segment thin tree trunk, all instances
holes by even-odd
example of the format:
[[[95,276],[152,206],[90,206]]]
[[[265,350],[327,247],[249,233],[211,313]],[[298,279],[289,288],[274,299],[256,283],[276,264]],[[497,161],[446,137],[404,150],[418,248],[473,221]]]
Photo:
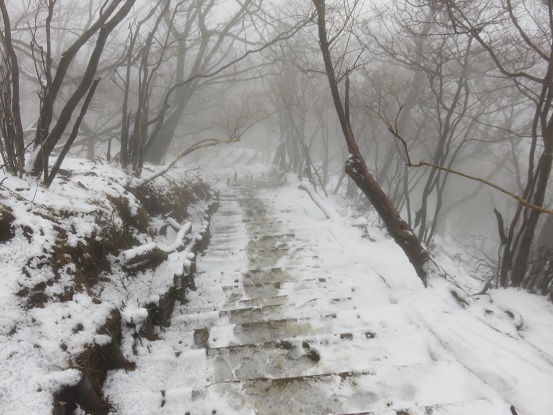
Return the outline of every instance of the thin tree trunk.
[[[79,115],[75,123],[72,131],[59,156],[50,173],[45,180],[45,187],[49,187],[52,183],[60,168],[62,163],[69,151],[77,136],[79,131],[80,125],[88,109],[90,103],[93,97],[97,86],[100,81],[100,78],[96,78],[93,82],[90,88],[83,104]]]
[[[10,160],[12,173],[22,175],[24,166],[25,158],[24,139],[20,108],[20,95],[19,86],[20,80],[18,59],[12,43],[11,32],[11,25],[6,5],[3,0],[0,3],[0,9],[4,26],[3,41],[6,51],[8,68],[4,70],[11,75],[10,86],[5,88],[11,88],[10,95],[10,102],[6,102],[6,105],[11,104],[10,119],[6,124],[8,126],[10,137],[6,137],[6,147],[8,140],[15,157],[14,161]]]
[[[363,192],[374,207],[383,221],[389,233],[395,241],[402,249],[415,269],[416,273],[425,285],[429,275],[436,270],[436,266],[413,232],[409,225],[402,219],[396,209],[369,172],[355,139],[340,96],[332,59],[330,53],[330,46],[327,36],[325,10],[325,0],[312,0],[316,8],[319,39],[319,43],[323,58],[333,101],[350,155],[346,162],[346,172]]]
[[[122,21],[132,8],[136,0],[126,0],[122,7],[116,12],[112,19],[105,23],[99,24],[99,33],[94,47],[91,53],[88,64],[82,79],[75,92],[71,95],[62,109],[60,115],[56,124],[49,133],[47,137],[41,136],[40,142],[36,143],[37,147],[31,156],[28,161],[27,169],[30,174],[34,176],[39,176],[44,170],[45,180],[47,179],[47,165],[48,159],[51,153],[64,133],[79,102],[86,94],[94,80],[97,68],[105,46],[108,37],[115,27]],[[49,104],[45,98],[41,112],[40,129],[44,130],[48,129],[43,124],[45,118],[50,118],[56,94]],[[61,83],[63,79],[58,81],[62,67],[61,60],[53,82],[54,87],[59,82]],[[83,46],[79,39],[71,48],[77,45]],[[52,106],[50,109],[43,107],[48,105]],[[65,54],[62,59],[66,58]]]

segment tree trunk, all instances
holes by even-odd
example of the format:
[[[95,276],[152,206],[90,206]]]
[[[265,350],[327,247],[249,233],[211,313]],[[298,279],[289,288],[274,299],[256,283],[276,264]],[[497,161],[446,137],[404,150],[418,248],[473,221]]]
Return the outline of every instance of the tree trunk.
[[[20,82],[19,65],[16,53],[12,43],[11,32],[11,25],[7,8],[4,1],[0,1],[0,10],[4,27],[4,32],[2,38],[6,55],[6,61],[2,63],[7,66],[4,70],[6,75],[4,81],[9,81],[9,85],[5,85],[6,90],[2,91],[4,95],[5,103],[5,107],[2,116],[5,117],[5,124],[4,139],[9,156],[7,161],[6,168],[13,174],[22,175],[25,162],[25,150],[24,139],[20,108]]]
[[[527,272],[530,253],[533,243],[540,212],[536,210],[532,210],[529,214],[521,240],[519,249],[514,262],[512,274],[512,284],[517,287],[522,284]],[[550,137],[544,137],[545,145],[538,167],[538,172],[536,185],[536,189],[532,203],[538,206],[542,206],[544,202],[548,183],[552,168],[553,154],[553,132],[549,132]]]
[[[70,96],[62,109],[57,123],[48,134],[48,136],[41,136],[41,141],[36,143],[38,146],[31,155],[28,161],[27,169],[30,174],[34,176],[38,176],[44,171],[45,181],[47,178],[48,160],[53,150],[61,138],[67,127],[76,108],[89,89],[93,82],[95,77],[97,68],[105,46],[108,37],[115,27],[122,21],[132,8],[136,0],[126,0],[122,7],[117,11],[111,20],[98,26],[99,30],[98,36],[81,81],[74,93]],[[51,102],[43,101],[41,112],[41,117],[39,130],[46,130],[46,126],[41,124],[51,118],[55,98],[54,94]],[[54,85],[59,77],[62,66],[60,61],[54,81]],[[79,48],[83,45],[77,42],[73,46],[79,44]],[[51,108],[45,108],[45,106],[51,106]],[[65,71],[62,76],[65,77]],[[63,77],[59,82],[63,81]]]
[[[338,85],[330,52],[330,45],[328,40],[326,28],[325,5],[325,0],[312,0],[316,8],[319,39],[319,43],[323,58],[333,101],[350,155],[347,160],[345,170],[370,201],[383,221],[387,230],[394,240],[402,249],[415,269],[416,273],[425,285],[429,275],[436,270],[436,265],[431,259],[428,253],[422,246],[409,226],[401,217],[391,202],[370,173],[363,158],[356,142],[339,93]],[[345,96],[346,102],[349,97]]]

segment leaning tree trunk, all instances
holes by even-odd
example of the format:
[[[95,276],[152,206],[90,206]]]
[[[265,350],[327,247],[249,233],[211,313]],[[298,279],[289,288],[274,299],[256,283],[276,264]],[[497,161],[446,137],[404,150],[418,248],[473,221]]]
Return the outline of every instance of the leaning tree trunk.
[[[538,210],[532,210],[529,214],[528,218],[524,225],[524,230],[516,257],[514,262],[512,274],[512,284],[517,287],[522,285],[528,269],[528,264],[540,213]],[[539,161],[537,178],[536,183],[536,188],[532,202],[537,206],[543,206],[553,162],[553,124],[548,128],[552,131],[544,133],[544,149]]]
[[[409,225],[403,220],[391,202],[370,173],[358,147],[338,89],[338,85],[330,52],[330,46],[327,35],[325,13],[325,0],[312,0],[316,8],[319,39],[319,43],[323,58],[333,101],[350,155],[347,160],[345,170],[346,172],[363,192],[372,204],[383,221],[387,230],[394,240],[402,249],[415,269],[416,273],[425,285],[429,275],[436,270],[436,266],[413,232]],[[346,105],[348,99],[346,93]]]

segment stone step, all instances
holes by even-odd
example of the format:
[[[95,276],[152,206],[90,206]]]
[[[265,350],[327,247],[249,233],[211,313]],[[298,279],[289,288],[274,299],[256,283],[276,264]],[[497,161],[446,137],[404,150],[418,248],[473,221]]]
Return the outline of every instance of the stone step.
[[[275,241],[279,241],[283,239],[291,240],[295,239],[295,234],[292,232],[281,232],[277,233],[269,233],[261,235],[253,235],[252,234],[251,241],[256,242]]]
[[[312,278],[305,279],[296,281],[288,280],[272,282],[256,283],[247,282],[242,284],[236,283],[232,285],[223,286],[223,292],[230,294],[237,292],[242,292],[247,294],[249,298],[255,298],[265,296],[269,296],[289,294],[299,291],[311,289],[325,289],[328,285],[325,278],[316,279]]]
[[[199,313],[215,312],[220,310],[221,316],[227,315],[231,317],[231,323],[236,324],[243,322],[259,321],[264,316],[268,319],[276,319],[291,315],[310,316],[329,310],[336,311],[355,308],[351,302],[352,298],[348,297],[338,298],[340,297],[325,296],[307,299],[302,296],[299,298],[291,298],[287,295],[278,295],[271,297],[262,297],[254,299],[240,300],[229,303],[221,292],[220,299],[217,299],[207,293],[198,291],[189,294],[189,297],[193,297],[193,304],[183,304],[178,307],[180,313],[188,315],[192,315]],[[196,300],[199,298],[210,298],[210,302],[200,302]],[[297,314],[293,313],[296,309]]]
[[[317,273],[321,274],[321,263],[315,260],[309,263],[303,262],[281,261],[271,265],[264,265],[248,263],[248,269],[243,272],[266,274],[264,279],[270,281],[270,277],[275,275],[274,273],[284,272],[288,273],[293,272],[301,273],[302,272],[309,272],[312,274]],[[261,278],[260,280],[256,282],[262,282]]]
[[[277,283],[282,285],[291,284],[299,284],[304,281],[319,280],[322,284],[327,279],[319,275],[321,270],[313,268],[312,273],[309,268],[302,268],[286,267],[266,270],[251,269],[244,272],[239,280],[238,280],[240,284],[245,285],[273,284]],[[227,285],[236,285],[235,281],[233,284],[224,284]]]
[[[321,298],[313,299],[302,304],[287,302],[283,304],[279,304],[228,310],[224,310],[219,313],[221,318],[228,318],[229,324],[240,324],[258,322],[296,317],[306,318],[307,317],[316,317],[326,312],[334,312],[352,309],[351,297],[341,298],[333,298],[323,297]]]
[[[415,323],[411,310],[407,307],[396,305],[357,310],[340,311],[320,317],[294,318],[287,318],[232,325],[219,325],[209,328],[209,347],[214,348],[265,342],[275,340],[290,339],[305,336],[340,333],[346,330],[353,330],[374,331],[384,327],[393,327]],[[270,306],[279,304],[266,304]],[[283,298],[284,302],[288,298]]]
[[[208,268],[213,271],[226,272],[227,270],[232,271],[240,270],[243,267],[246,260],[244,255],[238,252],[234,255],[230,254],[226,255],[203,257],[201,260],[202,268]]]
[[[289,303],[289,297],[286,295],[280,295],[282,296],[266,297],[259,298],[253,299],[247,299],[239,300],[232,302],[227,302],[222,305],[222,311],[225,311],[241,309],[250,309],[256,307],[260,307],[280,305],[284,305]]]
[[[262,224],[274,224],[279,225],[287,222],[284,220],[279,218],[275,218],[273,214],[268,213],[262,205],[258,207],[253,209],[248,208],[244,208],[243,216],[245,221],[249,223]]]
[[[330,374],[281,378],[274,379],[262,378],[216,383],[208,387],[208,398],[214,405],[216,413],[233,414],[249,414],[280,415],[284,412],[291,415],[351,414],[360,413],[384,413],[389,410],[401,415],[403,408],[416,406],[420,408],[442,408],[446,406],[460,406],[470,407],[471,403],[476,407],[484,408],[503,407],[509,414],[509,405],[500,398],[495,391],[483,383],[457,362],[434,362],[403,366],[391,366],[381,365],[365,371],[342,372]],[[479,413],[488,415],[488,412],[465,412],[465,414]]]
[[[429,414],[434,415],[507,415],[512,414],[509,404],[496,399],[490,400],[485,398],[475,399],[475,400],[443,404],[430,405],[426,406],[421,406],[397,409],[389,409],[366,412],[346,413],[339,413],[335,415],[425,415]]]
[[[264,292],[259,291],[250,293],[239,289],[239,286],[234,292],[226,292],[227,300],[222,306],[222,310],[227,310],[260,307],[270,305],[285,304],[279,299],[286,298],[290,307],[300,307],[304,304],[322,298],[351,298],[352,291],[350,287],[344,286],[332,287],[329,289],[325,286],[310,288],[302,288],[298,282],[298,289],[285,288],[281,290],[268,289],[279,283],[274,283],[274,285],[265,284],[262,286],[268,290]],[[391,304],[388,297],[375,295],[373,302],[371,297],[367,298],[366,305],[373,307]],[[273,299],[277,299],[275,303]]]
[[[231,292],[226,292],[227,297],[227,301],[223,308],[225,310],[237,308],[244,308],[243,305],[248,301],[254,307],[258,305],[262,306],[266,304],[265,300],[277,297],[287,296],[290,300],[289,302],[291,306],[323,297],[335,296],[339,298],[351,297],[351,289],[348,287],[333,287],[332,290],[328,290],[324,287],[307,288],[303,289],[298,288],[297,290],[289,289],[278,290],[269,284],[263,284],[263,288],[268,289],[264,292],[260,291],[255,291],[250,294],[249,292],[242,290],[240,286],[235,290]]]
[[[238,246],[247,247],[248,241],[247,237],[241,232],[237,232],[233,234],[218,235],[214,229],[210,242],[210,246],[218,246],[222,247],[240,245]]]
[[[204,283],[207,289],[215,285],[220,286],[230,286],[240,284],[271,284],[277,282],[285,283],[291,281],[297,281],[311,279],[326,278],[322,273],[320,267],[289,266],[289,267],[250,268],[243,270],[232,270],[228,269],[224,270],[204,272],[198,272],[195,279],[197,285],[201,287]],[[210,258],[201,257],[200,262]]]
[[[364,369],[368,370],[376,366],[388,365],[401,366],[433,362],[439,354],[439,344],[431,334],[412,324],[398,328],[383,328],[376,332],[368,331],[358,331],[328,335],[299,337],[295,339],[209,349],[207,351],[208,360],[212,368],[214,382],[254,379],[263,377],[274,378],[309,376]],[[405,335],[410,335],[409,348],[405,344]]]
[[[314,260],[319,258],[319,255],[301,250],[285,248],[269,248],[267,249],[249,245],[247,248],[248,255],[251,263],[255,263],[256,260],[265,259],[272,260],[275,262],[283,259],[296,261],[300,261],[300,264],[310,265],[308,260]]]
[[[243,226],[248,229],[252,237],[252,241],[256,242],[255,236],[258,235],[276,235],[274,236],[291,234],[294,231],[290,228],[288,223],[276,223],[271,221],[271,219],[267,219],[266,221],[254,222],[247,219],[242,219]],[[287,238],[291,237],[282,236],[283,239]]]
[[[215,253],[233,251],[246,251],[247,249],[247,245],[245,244],[238,243],[235,243],[231,244],[226,244],[214,246],[209,246],[206,251],[210,252],[211,253]]]

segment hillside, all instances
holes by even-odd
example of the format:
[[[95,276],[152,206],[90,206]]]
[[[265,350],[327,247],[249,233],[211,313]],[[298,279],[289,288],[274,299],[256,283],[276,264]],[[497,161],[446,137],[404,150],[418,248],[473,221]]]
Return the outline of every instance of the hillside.
[[[126,266],[124,254],[127,249],[154,242],[171,243],[177,233],[166,223],[191,223],[191,235],[200,234],[212,194],[204,178],[196,172],[174,171],[146,186],[135,188],[133,178],[108,165],[90,163],[82,160],[71,160],[49,191],[32,180],[23,180],[11,176],[4,179],[0,190],[2,211],[2,242],[0,246],[0,260],[3,268],[0,295],[2,314],[0,321],[0,365],[3,375],[0,380],[0,412],[8,414],[27,413],[59,413],[58,402],[72,401],[71,397],[58,396],[62,391],[77,384],[90,374],[94,389],[99,390],[107,367],[133,367],[119,354],[113,352],[120,340],[122,319],[128,314],[157,301],[174,285],[174,276],[182,271],[187,252],[171,254],[177,262],[158,260],[143,266]],[[106,366],[92,361],[100,356],[107,356],[114,360]]]
[[[482,283],[466,273],[461,263],[464,254],[458,247],[443,243],[434,254],[445,275],[434,277],[425,289],[403,254],[379,226],[376,214],[337,197],[311,196],[292,175],[278,177],[259,163],[264,156],[232,149],[223,159],[205,155],[201,163],[220,167],[216,172],[175,170],[146,189],[135,189],[131,178],[107,166],[72,160],[62,180],[48,191],[11,177],[2,184],[4,242],[0,246],[4,271],[2,297],[0,407],[3,413],[51,413],[172,414],[362,414],[504,414],[549,415],[553,402],[553,307],[545,298],[514,289],[493,289],[481,296]],[[153,246],[170,246],[184,222],[192,225],[188,245],[163,258],[130,266],[127,260]],[[101,376],[96,376],[90,366],[96,350],[110,359]],[[107,322],[121,331],[119,337],[105,331]],[[191,249],[200,234],[206,244]],[[163,309],[165,300],[174,301],[175,308]],[[83,389],[84,378],[92,384]]]

